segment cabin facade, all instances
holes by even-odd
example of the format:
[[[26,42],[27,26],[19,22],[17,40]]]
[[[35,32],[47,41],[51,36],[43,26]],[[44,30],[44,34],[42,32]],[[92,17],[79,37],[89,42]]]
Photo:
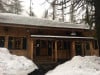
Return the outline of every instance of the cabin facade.
[[[89,30],[89,28],[88,27],[84,25],[70,24],[61,22],[51,21],[52,20],[39,19],[32,17],[28,17],[16,15],[8,14],[1,13],[0,16],[0,47],[5,47],[9,49],[12,54],[14,54],[22,56],[22,55],[27,57],[31,59],[35,62],[56,62],[59,60],[66,60],[70,59],[74,56],[79,55],[83,56],[88,55],[95,55],[99,56],[99,51],[97,41],[93,36],[94,36],[95,32],[94,30]]]

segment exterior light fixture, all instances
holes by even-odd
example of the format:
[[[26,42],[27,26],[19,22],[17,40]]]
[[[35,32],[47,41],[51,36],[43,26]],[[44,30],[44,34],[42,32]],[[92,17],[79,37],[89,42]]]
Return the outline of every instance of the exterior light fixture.
[[[76,34],[76,32],[73,32],[69,35],[75,36]]]
[[[30,29],[28,28],[25,30],[28,32],[30,32]]]

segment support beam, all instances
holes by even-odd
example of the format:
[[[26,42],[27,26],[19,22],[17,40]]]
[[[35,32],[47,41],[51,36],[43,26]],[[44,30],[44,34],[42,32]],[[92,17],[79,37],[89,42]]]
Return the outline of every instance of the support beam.
[[[76,55],[75,46],[75,42],[76,41],[72,40],[72,45],[71,56],[72,57]]]
[[[5,47],[8,48],[8,36],[6,36],[5,39]]]
[[[56,63],[58,58],[57,53],[57,39],[55,42],[55,53],[54,51],[55,55],[54,58],[55,56],[55,61]]]
[[[33,60],[33,45],[34,47],[33,43],[34,43],[32,39],[31,38],[30,45],[30,49],[31,53],[30,51],[31,55],[31,59]]]
[[[54,52],[55,48],[53,47],[54,41],[52,41],[52,62],[54,59]]]
[[[90,43],[90,55],[93,55],[93,45],[91,40]]]
[[[32,39],[28,37],[28,46],[27,51],[29,59],[33,60],[33,40]]]
[[[82,41],[82,56],[85,56],[85,48],[86,50],[85,46],[85,42],[83,41]]]

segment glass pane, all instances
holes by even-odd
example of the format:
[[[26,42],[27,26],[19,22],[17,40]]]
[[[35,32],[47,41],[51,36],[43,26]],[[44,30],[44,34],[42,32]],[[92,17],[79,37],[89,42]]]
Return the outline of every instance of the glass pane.
[[[52,41],[48,41],[48,55],[51,56],[52,54]]]
[[[94,42],[94,49],[98,49],[98,41],[96,39]]]
[[[39,56],[40,54],[40,40],[36,40],[36,56]]]
[[[70,41],[64,41],[64,50],[70,50]]]
[[[23,38],[23,49],[27,49],[27,39],[25,38]]]
[[[4,47],[5,39],[3,36],[0,36],[0,47]]]
[[[86,42],[86,50],[90,50],[90,46],[89,42]]]
[[[16,38],[14,39],[15,41],[15,49],[21,49],[21,38]]]
[[[62,44],[60,40],[57,42],[57,46],[58,50],[62,50]]]
[[[82,55],[82,43],[80,42],[76,42],[75,45],[76,55]]]
[[[23,37],[9,37],[8,40],[8,49],[13,49],[17,50],[24,49],[24,51],[27,47],[27,39]]]
[[[8,42],[8,49],[13,49],[13,41],[14,41],[12,37],[9,37]]]

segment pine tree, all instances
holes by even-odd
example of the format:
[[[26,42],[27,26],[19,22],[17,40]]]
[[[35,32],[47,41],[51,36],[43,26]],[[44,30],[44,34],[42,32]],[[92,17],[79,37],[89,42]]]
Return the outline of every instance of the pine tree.
[[[97,35],[99,46],[99,55],[100,53],[100,0],[92,0],[94,1],[95,9],[95,19],[96,27]]]

